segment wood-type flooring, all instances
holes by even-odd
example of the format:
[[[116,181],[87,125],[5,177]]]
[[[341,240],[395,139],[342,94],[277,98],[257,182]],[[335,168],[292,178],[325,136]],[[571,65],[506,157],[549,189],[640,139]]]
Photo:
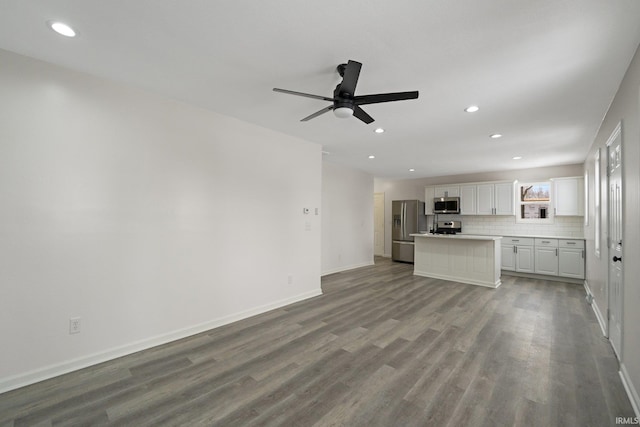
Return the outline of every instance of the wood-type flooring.
[[[614,426],[617,417],[635,417],[617,371],[618,365],[608,341],[602,335],[581,285],[503,276],[503,286],[494,289],[413,276],[412,266],[376,257],[376,265],[327,276],[322,279],[323,295],[196,335],[0,395],[0,427],[12,426],[275,426]]]

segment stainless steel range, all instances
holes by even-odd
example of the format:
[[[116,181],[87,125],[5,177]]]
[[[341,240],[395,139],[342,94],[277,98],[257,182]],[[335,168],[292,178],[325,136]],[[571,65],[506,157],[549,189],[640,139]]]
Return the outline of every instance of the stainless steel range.
[[[462,225],[461,221],[437,221],[437,227],[434,233],[437,234],[455,234],[460,233],[462,229]]]

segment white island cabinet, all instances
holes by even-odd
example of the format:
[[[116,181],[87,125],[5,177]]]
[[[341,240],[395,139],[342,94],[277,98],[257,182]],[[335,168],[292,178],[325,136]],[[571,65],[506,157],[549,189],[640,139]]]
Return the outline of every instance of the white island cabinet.
[[[460,234],[452,235],[412,234],[415,238],[414,275],[434,278],[495,288],[501,285],[501,236],[489,236],[467,235]]]

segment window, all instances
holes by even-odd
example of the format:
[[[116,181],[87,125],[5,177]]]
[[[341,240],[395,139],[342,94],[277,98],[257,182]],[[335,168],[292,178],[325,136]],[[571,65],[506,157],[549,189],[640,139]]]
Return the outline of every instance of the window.
[[[525,223],[535,223],[540,224],[549,223],[553,223],[552,196],[552,183],[549,181],[526,183],[517,183],[516,188],[517,193],[516,222]]]

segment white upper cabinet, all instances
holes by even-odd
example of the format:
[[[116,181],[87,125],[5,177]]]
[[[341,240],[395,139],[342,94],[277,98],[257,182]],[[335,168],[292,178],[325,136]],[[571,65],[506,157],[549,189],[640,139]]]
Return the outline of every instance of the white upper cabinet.
[[[495,184],[495,199],[494,208],[495,208],[494,215],[514,215],[514,182],[506,182],[504,183],[499,183]]]
[[[513,195],[514,189],[512,181],[502,183],[494,183],[478,184],[476,196],[477,198],[477,207],[476,211],[477,215],[514,215],[514,199]]]
[[[470,185],[460,185],[460,215],[476,215],[477,213],[476,193],[477,185],[472,184]]]
[[[478,215],[493,215],[495,199],[495,188],[494,184],[480,184],[476,186],[477,188],[477,209],[476,211]]]
[[[435,187],[435,193],[434,197],[460,197],[460,185],[439,185]]]
[[[554,184],[555,216],[584,216],[584,177],[570,177],[568,178],[555,178],[552,180]]]
[[[429,215],[433,215],[433,199],[439,197],[460,197],[460,215],[515,215],[514,206],[514,182],[489,182],[487,183],[468,183],[456,185],[443,185],[429,186],[425,187],[425,214]]]
[[[435,194],[435,187],[433,186],[429,186],[425,187],[425,215],[433,215],[434,202]]]

